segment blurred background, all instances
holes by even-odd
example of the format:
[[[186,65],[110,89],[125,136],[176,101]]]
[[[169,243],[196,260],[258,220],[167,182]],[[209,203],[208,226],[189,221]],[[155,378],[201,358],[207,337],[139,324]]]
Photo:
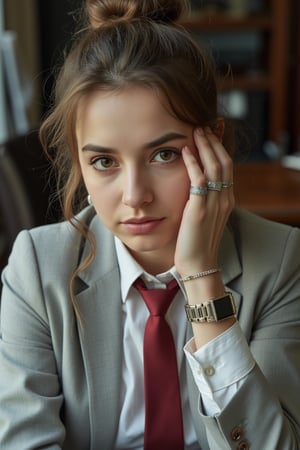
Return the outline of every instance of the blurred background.
[[[298,118],[300,103],[300,0],[191,0],[192,15],[184,24],[215,58],[219,70],[220,108],[236,123],[238,132],[238,145],[235,187],[238,204],[266,217],[293,225],[300,226],[300,122]],[[16,235],[20,229],[60,220],[61,214],[57,201],[51,202],[54,185],[51,176],[49,182],[49,165],[41,150],[37,136],[37,130],[41,119],[50,107],[54,75],[62,60],[65,48],[78,24],[78,12],[82,6],[82,0],[0,0],[0,269],[4,266]]]

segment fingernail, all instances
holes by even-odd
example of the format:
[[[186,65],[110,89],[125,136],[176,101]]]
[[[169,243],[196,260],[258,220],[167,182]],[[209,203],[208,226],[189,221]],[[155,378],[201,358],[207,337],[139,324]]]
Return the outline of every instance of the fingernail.
[[[186,153],[191,154],[192,153],[188,146],[184,146],[182,150],[185,154]]]
[[[205,133],[204,132],[203,128],[197,128],[196,131],[200,136],[204,136]]]

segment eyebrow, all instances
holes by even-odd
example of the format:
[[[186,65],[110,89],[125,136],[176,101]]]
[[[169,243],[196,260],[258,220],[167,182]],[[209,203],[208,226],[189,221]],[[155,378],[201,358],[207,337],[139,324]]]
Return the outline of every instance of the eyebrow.
[[[178,133],[172,132],[170,132],[155,139],[145,144],[144,147],[145,149],[149,149],[157,147],[166,143],[170,141],[182,139],[186,139],[187,137],[186,135]],[[113,153],[114,149],[93,144],[87,144],[82,147],[82,151],[88,151],[100,153]]]
[[[150,149],[164,144],[167,142],[174,140],[182,139],[187,138],[187,136],[179,133],[171,132],[170,132],[146,144],[145,147],[146,149]]]

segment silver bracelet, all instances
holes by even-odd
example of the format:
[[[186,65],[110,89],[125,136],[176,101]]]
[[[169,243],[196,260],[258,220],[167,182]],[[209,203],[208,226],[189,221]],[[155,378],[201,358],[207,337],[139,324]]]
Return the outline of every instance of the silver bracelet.
[[[199,278],[216,273],[221,271],[221,268],[213,268],[205,271],[199,272],[195,274],[180,278],[180,281],[184,282],[195,279]]]

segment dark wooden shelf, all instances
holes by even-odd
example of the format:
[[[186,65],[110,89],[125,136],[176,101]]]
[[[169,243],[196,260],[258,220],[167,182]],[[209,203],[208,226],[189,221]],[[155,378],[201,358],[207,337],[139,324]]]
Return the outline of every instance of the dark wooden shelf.
[[[300,171],[291,169],[284,167],[278,162],[267,162],[249,162],[236,164],[235,170],[234,183],[236,202],[237,205],[250,211],[272,220],[300,227]]]
[[[204,14],[200,13],[194,13],[189,21],[183,23],[183,26],[194,32],[201,31],[199,32],[216,31],[243,31],[256,29],[261,31],[270,30],[273,26],[271,15],[237,17],[226,14],[217,14],[213,15],[209,14]]]
[[[243,75],[235,75],[223,77],[220,77],[218,81],[218,85],[221,90],[225,90],[238,89],[248,91],[267,91],[271,89],[272,85],[272,79],[268,75],[264,74],[247,74]]]
[[[199,8],[193,11],[189,20],[183,23],[186,28],[196,35],[209,32],[218,33],[239,33],[252,31],[260,33],[262,37],[263,47],[259,56],[260,61],[257,73],[249,73],[241,74],[230,60],[223,62],[232,66],[232,75],[219,78],[219,86],[221,90],[239,89],[243,91],[265,91],[268,96],[268,122],[262,125],[266,130],[266,139],[279,146],[281,152],[285,152],[288,132],[288,86],[290,78],[289,67],[290,61],[291,5],[292,0],[267,0],[264,5],[266,12],[256,15],[235,16],[226,12],[214,12]]]

